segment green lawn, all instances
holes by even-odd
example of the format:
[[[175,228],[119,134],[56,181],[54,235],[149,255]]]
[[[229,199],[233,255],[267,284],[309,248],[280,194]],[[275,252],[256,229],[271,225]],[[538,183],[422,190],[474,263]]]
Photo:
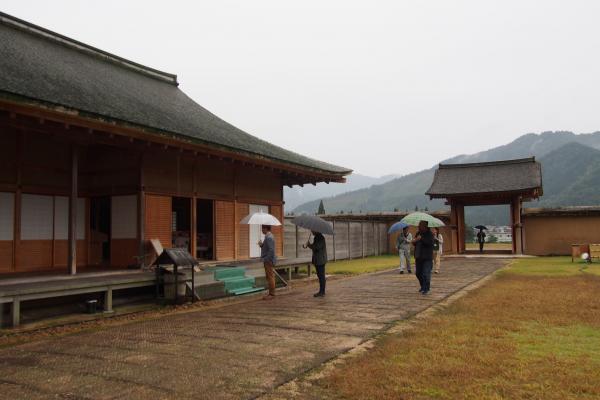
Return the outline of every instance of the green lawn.
[[[399,257],[396,255],[383,255],[379,256],[372,256],[361,258],[348,260],[330,261],[326,266],[326,274],[335,274],[354,275],[390,269],[399,267]],[[304,267],[299,270],[301,274],[306,274],[306,268]]]
[[[383,255],[379,256],[373,256],[359,259],[343,260],[338,261],[327,264],[326,270],[328,274],[346,274],[353,275],[389,269],[399,266],[399,257],[395,255]]]
[[[591,263],[587,263],[581,260],[576,260],[571,263],[571,257],[540,257],[536,258],[525,259],[517,261],[509,268],[498,273],[501,274],[514,274],[543,277],[551,277],[574,276],[582,274],[587,274],[600,275],[600,262]]]
[[[316,382],[316,387],[323,393],[321,398],[344,399],[600,399],[600,270],[600,264],[572,263],[569,257],[522,259],[514,261],[511,266],[499,272],[494,280],[431,317],[418,322],[402,333],[385,335],[374,348],[334,369],[333,373]]]

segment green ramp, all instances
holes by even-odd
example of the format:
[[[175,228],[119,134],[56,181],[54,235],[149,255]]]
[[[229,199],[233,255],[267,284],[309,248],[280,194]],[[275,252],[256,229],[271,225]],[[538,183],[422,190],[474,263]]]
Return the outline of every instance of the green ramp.
[[[232,295],[239,295],[257,292],[264,290],[264,287],[255,287],[255,277],[245,277],[246,270],[244,267],[234,266],[225,266],[223,267],[216,267],[214,270],[214,280],[223,282],[225,286],[225,293]]]

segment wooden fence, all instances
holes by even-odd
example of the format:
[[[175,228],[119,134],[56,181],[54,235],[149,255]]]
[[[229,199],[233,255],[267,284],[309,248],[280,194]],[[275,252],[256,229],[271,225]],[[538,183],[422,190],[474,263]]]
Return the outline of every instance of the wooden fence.
[[[328,255],[329,260],[337,260],[385,254],[389,254],[389,245],[387,231],[389,226],[386,222],[363,220],[365,221],[352,221],[331,219],[334,228],[335,236],[325,235]],[[302,247],[309,238],[310,232],[293,224],[291,217],[286,217],[284,224],[284,257],[289,258],[303,258],[312,256],[311,250]]]

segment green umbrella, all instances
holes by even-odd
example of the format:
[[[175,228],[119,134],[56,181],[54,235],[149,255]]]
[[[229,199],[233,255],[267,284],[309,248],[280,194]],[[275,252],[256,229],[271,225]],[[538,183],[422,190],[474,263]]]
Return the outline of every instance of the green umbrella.
[[[420,221],[427,221],[430,228],[431,227],[440,227],[445,225],[441,220],[430,215],[426,213],[420,212],[413,212],[404,217],[401,221],[409,225],[418,226]]]

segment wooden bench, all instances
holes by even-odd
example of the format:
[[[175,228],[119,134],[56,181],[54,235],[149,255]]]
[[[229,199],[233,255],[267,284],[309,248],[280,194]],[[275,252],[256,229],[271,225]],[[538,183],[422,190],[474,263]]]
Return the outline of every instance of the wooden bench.
[[[294,258],[292,259],[284,259],[278,260],[277,264],[275,265],[275,269],[280,269],[287,270],[288,280],[291,280],[292,274],[292,269],[296,270],[296,274],[300,266],[306,266],[309,278],[311,274],[311,258]]]
[[[113,291],[123,289],[151,286],[155,286],[155,277],[153,273],[132,272],[134,273],[107,275],[99,275],[85,274],[86,276],[39,281],[23,282],[4,285],[0,284],[0,317],[2,314],[4,304],[11,304],[11,313],[12,327],[20,325],[20,310],[21,302],[25,301],[60,297],[83,294],[104,292],[104,312],[112,312]]]

